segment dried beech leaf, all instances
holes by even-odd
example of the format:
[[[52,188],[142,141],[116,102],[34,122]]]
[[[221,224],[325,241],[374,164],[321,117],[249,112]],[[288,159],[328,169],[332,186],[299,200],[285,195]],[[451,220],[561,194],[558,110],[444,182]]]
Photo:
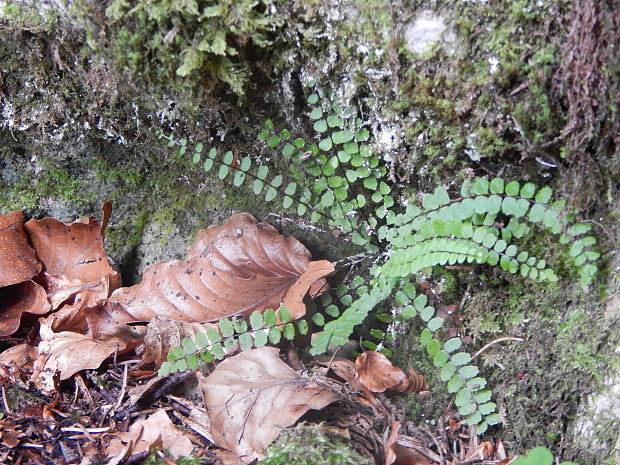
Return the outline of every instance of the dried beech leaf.
[[[5,287],[0,289],[0,337],[11,335],[19,328],[24,313],[39,315],[47,313],[52,308],[48,302],[45,290],[38,284],[32,281],[26,281],[21,283]]]
[[[390,427],[390,434],[384,445],[384,452],[385,460],[384,465],[390,465],[395,462],[397,457],[394,448],[397,444],[398,436],[398,432],[400,428],[401,424],[399,421],[392,421]]]
[[[6,215],[0,215],[0,269],[3,271],[0,274],[0,287],[16,284],[29,280],[41,271],[41,265],[38,261],[34,251],[29,244],[24,227],[24,214],[20,211],[16,211]]]
[[[437,462],[432,462],[424,455],[417,450],[412,448],[409,448],[400,444],[395,444],[393,447],[396,457],[394,465],[436,465]]]
[[[357,383],[356,376],[356,371],[354,362],[345,358],[336,357],[328,359],[328,362],[322,362],[321,365],[329,368],[335,374],[339,377],[348,382],[353,383]]]
[[[327,288],[324,277],[334,271],[333,265],[327,261],[310,262],[310,252],[294,238],[282,236],[270,225],[259,223],[248,213],[234,215],[222,226],[213,226],[199,233],[196,243],[189,248],[186,261],[173,261],[160,263],[148,269],[142,282],[132,287],[119,289],[88,316],[90,328],[94,330],[120,323],[134,321],[149,321],[156,316],[161,315],[176,320],[190,322],[206,322],[237,314],[249,315],[252,311],[278,307],[282,302],[286,302],[292,314],[298,317],[305,313],[303,297],[309,288],[311,296],[316,296]]]
[[[97,369],[103,361],[116,352],[122,351],[137,335],[131,327],[123,328],[102,336],[98,339],[94,339],[90,336],[68,331],[56,333],[42,327],[41,332],[42,340],[38,347],[39,355],[34,365],[34,371],[31,379],[39,390],[45,393],[50,393],[54,391],[54,377],[57,372],[61,380],[67,379],[77,372],[86,369]]]
[[[16,424],[15,420],[10,416],[0,419],[0,443],[10,451],[19,445],[21,439],[27,436],[27,434],[21,422]],[[3,451],[3,453],[0,457],[4,461],[8,455],[6,451]]]
[[[22,343],[9,348],[0,354],[0,383],[5,384],[12,384],[23,381],[27,374],[32,372],[33,362],[37,356],[37,347],[26,343]]]
[[[407,379],[392,388],[397,391],[405,393],[417,393],[425,391],[428,391],[429,388],[424,376],[417,373],[414,369],[410,368],[408,371]]]
[[[16,211],[6,215],[0,215],[0,263],[2,270],[0,277],[0,287],[16,284],[30,279],[37,274],[41,269],[41,265],[36,258],[34,251],[28,242],[24,227],[24,214],[20,211]]]
[[[379,352],[368,350],[359,355],[355,362],[356,369],[359,382],[372,392],[381,392],[394,387],[407,379],[403,371],[398,368],[394,367],[388,358]]]
[[[164,317],[159,316],[151,320],[147,326],[147,332],[144,341],[145,347],[141,363],[142,366],[153,363],[158,367],[165,361],[168,353],[174,347],[180,345],[183,339],[187,337],[192,338],[199,332],[206,333],[206,328],[202,325],[198,323],[190,323],[168,319]]]
[[[262,347],[243,352],[221,362],[207,378],[198,375],[211,425],[211,432],[215,444],[226,449],[232,453],[236,461],[232,460],[230,456],[221,456],[230,463],[248,463],[264,457],[264,452],[271,442],[276,439],[282,429],[292,424],[309,409],[320,409],[337,400],[337,395],[331,390],[318,384],[311,379],[300,376],[279,358],[279,349],[270,347]]]
[[[152,415],[146,419],[139,420],[132,424],[128,432],[119,433],[117,438],[113,438],[106,450],[107,457],[116,456],[123,451],[127,444],[131,444],[130,454],[137,454],[143,452],[148,451],[153,447],[159,446],[164,449],[168,450],[174,459],[189,456],[192,452],[193,446],[189,438],[176,428],[164,410],[160,409]]]
[[[104,250],[100,224],[94,217],[84,217],[73,223],[65,223],[53,218],[47,218],[40,220],[30,219],[25,226],[38,258],[43,266],[43,272],[37,280],[47,289],[49,299],[54,309],[83,290],[95,291],[100,299],[108,297],[109,293],[120,286],[120,276],[110,265]],[[107,284],[102,286],[102,280]]]
[[[42,266],[37,260],[35,252],[29,244],[24,225],[24,215],[20,210],[7,215],[0,215],[0,338],[12,334],[19,328],[23,313],[39,315],[47,313],[50,309],[44,289],[29,279],[41,272]]]
[[[113,289],[114,283],[114,278],[108,275],[101,278],[99,282],[85,285],[79,284],[75,287],[64,288],[62,292],[65,296],[59,300],[63,301],[72,296],[72,303],[62,305],[58,310],[47,317],[39,320],[41,326],[49,327],[54,331],[58,332],[67,330],[70,331],[83,332],[87,329],[87,325],[85,317],[86,313],[80,311],[94,306],[106,296],[110,295]]]

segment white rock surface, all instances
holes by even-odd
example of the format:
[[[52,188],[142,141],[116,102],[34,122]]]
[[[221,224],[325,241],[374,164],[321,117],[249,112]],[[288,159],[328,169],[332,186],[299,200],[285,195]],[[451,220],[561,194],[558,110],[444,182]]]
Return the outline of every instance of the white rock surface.
[[[404,35],[405,45],[411,52],[420,54],[430,49],[436,43],[440,41],[449,44],[453,43],[457,37],[448,27],[443,18],[435,14],[428,12],[423,12],[414,18],[405,31]]]

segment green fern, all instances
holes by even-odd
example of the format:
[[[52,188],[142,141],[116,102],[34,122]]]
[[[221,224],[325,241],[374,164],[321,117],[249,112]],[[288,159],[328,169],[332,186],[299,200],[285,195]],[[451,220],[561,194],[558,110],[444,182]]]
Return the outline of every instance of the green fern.
[[[262,347],[269,343],[275,345],[279,343],[282,339],[291,340],[298,334],[305,335],[308,331],[308,323],[304,318],[293,322],[289,309],[283,306],[276,311],[268,309],[263,312],[254,311],[248,319],[240,318],[222,318],[214,325],[204,326],[204,332],[199,332],[192,338],[185,338],[179,346],[173,348],[168,354],[168,360],[162,364],[158,372],[159,376],[166,376],[172,373],[189,369],[198,369],[201,361],[209,363],[215,359],[220,360],[227,354],[239,349],[243,351],[256,347]]]
[[[341,106],[331,92],[310,83],[307,101],[316,138],[309,142],[285,129],[277,130],[269,119],[257,137],[270,150],[277,150],[289,164],[289,173],[271,175],[268,165],[258,164],[247,155],[238,161],[230,151],[221,155],[212,147],[204,157],[201,142],[190,149],[187,140],[159,134],[173,146],[178,146],[181,156],[189,152],[195,165],[201,163],[206,172],[216,168],[219,179],[231,178],[235,186],[250,185],[255,195],[263,195],[266,202],[281,202],[281,208],[341,230],[346,237],[375,256],[369,279],[357,276],[337,286],[335,292],[321,297],[323,312],[313,315],[312,322],[323,329],[314,337],[310,353],[316,355],[326,352],[329,346],[338,346],[347,342],[356,328],[384,301],[389,301],[394,311],[384,321],[391,324],[419,317],[423,325],[419,340],[431,358],[462,416],[481,433],[500,420],[485,381],[471,361],[471,356],[462,351],[459,338],[442,339],[443,320],[428,303],[425,295],[418,295],[413,284],[418,273],[440,266],[465,263],[498,266],[507,272],[543,282],[556,282],[557,276],[544,260],[520,249],[519,241],[527,237],[534,227],[557,236],[560,244],[570,244],[569,254],[584,286],[588,285],[596,272],[599,254],[591,249],[596,242],[587,223],[574,223],[571,215],[565,214],[563,201],[552,202],[552,190],[548,187],[538,188],[532,183],[479,178],[464,181],[458,197],[451,197],[446,188],[440,186],[422,197],[418,206],[413,200],[405,207],[398,207],[392,196],[386,168],[372,150],[370,133],[353,108]],[[259,336],[265,329],[258,324],[249,330],[240,323],[239,329],[225,319],[219,322],[220,333],[213,339],[187,342],[174,350],[160,373],[196,366],[198,354],[224,355],[218,346],[223,338],[246,349],[266,342],[277,343],[275,338]],[[394,336],[374,327],[369,333],[381,342],[363,341],[364,347],[391,355],[385,344]],[[280,328],[269,313],[269,334],[280,334]],[[290,321],[285,326],[292,338],[295,327]]]

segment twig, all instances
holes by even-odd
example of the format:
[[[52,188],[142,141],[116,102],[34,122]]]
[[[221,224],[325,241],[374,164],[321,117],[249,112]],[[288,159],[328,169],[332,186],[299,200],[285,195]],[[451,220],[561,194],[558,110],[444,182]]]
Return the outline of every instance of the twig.
[[[143,393],[141,398],[133,405],[127,409],[117,413],[114,418],[117,420],[121,420],[129,414],[131,415],[135,412],[139,412],[154,403],[161,397],[169,392],[181,383],[185,381],[196,373],[192,370],[185,370],[187,371],[176,373],[165,378],[161,378],[158,382],[154,384]]]
[[[609,239],[613,239],[613,234],[608,231],[602,224],[594,220],[588,219],[581,221],[584,223],[590,223],[595,225],[602,229],[602,231],[606,234]]]
[[[450,457],[447,458],[451,458],[452,455],[449,449],[449,442],[445,428],[445,425],[443,416],[441,416],[438,420],[438,425],[440,434],[442,438],[444,444],[442,446],[444,449],[445,453]]]
[[[434,444],[437,448],[439,455],[441,464],[444,464],[445,462],[444,448],[443,448],[426,425],[422,425],[423,428]]]
[[[127,385],[128,371],[128,366],[126,363],[124,366],[123,379],[121,389],[116,403],[114,406],[114,410],[117,410],[121,405],[126,392]]]
[[[2,398],[5,410],[7,414],[11,415],[12,413],[11,408],[10,410],[9,404],[7,399],[5,387],[2,387],[2,391],[1,389],[2,394]]]
[[[490,347],[495,344],[500,342],[507,341],[517,341],[521,342],[525,339],[522,338],[514,337],[501,337],[499,338],[494,340],[487,344],[479,350],[472,356],[472,360],[481,354]]]
[[[88,399],[91,405],[95,405],[95,401],[92,396],[81,373],[77,373],[79,374],[76,377],[76,391],[75,398],[73,404],[77,401],[77,397],[78,389],[83,391],[84,394]]]

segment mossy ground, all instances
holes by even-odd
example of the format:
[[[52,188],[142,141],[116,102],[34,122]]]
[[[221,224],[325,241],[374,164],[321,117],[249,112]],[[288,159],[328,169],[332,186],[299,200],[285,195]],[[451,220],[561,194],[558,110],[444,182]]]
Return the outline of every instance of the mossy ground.
[[[353,0],[346,2],[319,0],[291,2],[279,11],[288,26],[278,31],[269,51],[254,50],[245,57],[250,74],[243,101],[216,81],[187,87],[175,82],[127,81],[113,54],[94,54],[78,21],[68,23],[53,12],[44,21],[30,11],[9,11],[0,28],[3,122],[0,168],[0,212],[23,209],[32,216],[55,215],[67,221],[84,214],[97,215],[102,201],[112,198],[117,206],[106,236],[109,253],[122,270],[127,283],[134,283],[147,266],[162,259],[179,258],[196,230],[225,219],[232,210],[248,211],[263,219],[271,210],[247,193],[205,176],[198,166],[155,141],[153,130],[164,128],[225,149],[234,148],[267,160],[268,156],[254,138],[266,117],[307,134],[302,82],[312,77],[359,104],[380,142],[376,148],[388,161],[392,183],[409,199],[437,185],[454,186],[471,173],[548,184],[573,207],[596,221],[595,229],[603,254],[602,274],[587,295],[573,283],[577,281],[556,247],[550,249],[547,236],[537,234],[527,245],[559,266],[561,280],[558,285],[539,285],[478,269],[430,277],[444,283],[444,304],[459,304],[468,285],[473,289],[463,307],[463,331],[473,337],[472,351],[501,336],[519,336],[525,341],[498,343],[483,354],[481,368],[492,386],[505,424],[491,432],[516,453],[535,445],[548,445],[559,456],[586,464],[604,463],[605,447],[590,451],[573,433],[573,424],[585,395],[597,388],[603,375],[614,369],[609,350],[620,342],[616,321],[604,320],[601,300],[619,289],[613,275],[617,262],[619,168],[617,148],[610,135],[616,116],[612,108],[600,125],[601,143],[583,147],[573,156],[567,140],[556,140],[568,121],[568,105],[560,89],[555,87],[573,2],[567,0],[498,2]],[[422,399],[412,395],[408,404],[412,418],[423,421],[437,417],[450,401],[418,342],[414,328],[398,340],[396,360],[427,375],[434,395]],[[414,55],[402,40],[412,18],[423,10],[433,11],[445,18],[457,41]],[[305,233],[320,255],[337,258],[337,239]],[[612,448],[619,428],[608,422],[599,427],[599,441]],[[286,167],[280,160],[270,160],[285,171]]]

